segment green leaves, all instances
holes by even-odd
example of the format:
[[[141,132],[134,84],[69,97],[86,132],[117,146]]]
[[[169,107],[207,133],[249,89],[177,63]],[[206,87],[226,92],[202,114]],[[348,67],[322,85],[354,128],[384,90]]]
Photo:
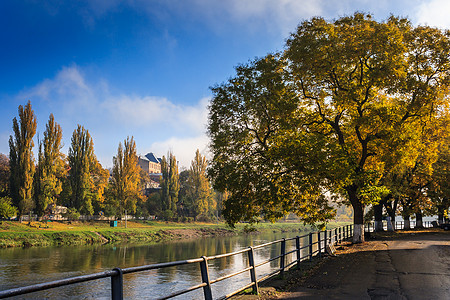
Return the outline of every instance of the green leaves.
[[[10,218],[16,216],[16,215],[18,211],[17,211],[16,207],[13,206],[12,201],[9,197],[0,197],[0,217],[1,219],[5,219]]]
[[[36,204],[36,208],[38,215],[42,216],[46,211],[47,207],[51,204],[56,204],[57,196],[62,192],[62,181],[66,174],[64,162],[62,158],[63,156],[60,151],[62,147],[61,141],[62,139],[62,131],[60,125],[55,122],[53,114],[51,114],[47,124],[43,142],[39,146],[39,153],[35,183],[34,195]]]
[[[287,41],[286,50],[282,53],[261,58],[236,68],[236,76],[228,81],[213,88],[214,96],[210,108],[208,131],[211,138],[212,163],[209,172],[216,189],[232,193],[225,203],[224,215],[231,224],[241,220],[255,220],[259,217],[275,219],[290,211],[294,211],[308,222],[322,221],[332,215],[328,203],[331,195],[346,196],[355,210],[355,222],[362,225],[364,205],[375,204],[392,192],[382,180],[391,172],[408,168],[420,153],[423,140],[422,122],[442,112],[442,105],[448,102],[448,80],[450,72],[449,34],[426,27],[413,28],[408,20],[392,17],[384,22],[377,22],[369,15],[356,13],[331,22],[316,18],[303,22]]]
[[[165,212],[166,220],[176,217],[177,213],[177,207],[179,188],[179,181],[178,164],[175,157],[173,153],[169,152],[166,159],[164,155],[161,161],[162,180],[161,183],[161,192],[162,210]]]
[[[92,138],[87,130],[83,126],[78,125],[77,129],[73,132],[71,145],[69,149],[68,159],[69,165],[68,180],[71,187],[68,206],[77,209],[81,214],[90,215],[94,213],[93,201],[98,201],[103,193],[103,188],[106,186],[109,175],[107,170],[103,170],[94,153],[94,146]]]
[[[35,170],[33,154],[32,149],[34,145],[33,138],[36,132],[36,118],[32,109],[30,101],[27,104],[24,108],[21,104],[19,107],[19,122],[15,117],[13,120],[13,125],[14,137],[10,136],[9,142],[10,150],[10,169],[11,173],[10,178],[10,191],[13,202],[18,208],[19,216],[29,212],[33,207],[32,190],[33,178]]]
[[[130,213],[136,213],[136,204],[141,197],[140,174],[140,168],[138,164],[138,159],[136,151],[136,145],[133,137],[124,140],[124,147],[120,142],[119,144],[117,154],[113,159],[112,182],[113,193],[119,204],[118,210],[121,215],[125,209]]]

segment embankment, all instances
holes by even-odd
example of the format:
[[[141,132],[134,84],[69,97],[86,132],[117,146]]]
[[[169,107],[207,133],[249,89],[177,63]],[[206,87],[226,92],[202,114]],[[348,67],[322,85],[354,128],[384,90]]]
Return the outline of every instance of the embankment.
[[[126,229],[124,224],[120,224],[119,227],[111,228],[108,223],[104,222],[83,223],[79,222],[70,223],[52,222],[47,223],[33,222],[31,224],[7,221],[3,221],[0,225],[0,248],[11,247],[21,247],[67,245],[99,244],[114,243],[149,243],[165,241],[177,239],[183,239],[203,237],[232,235],[254,233],[271,231],[274,232],[286,232],[307,231],[312,229],[309,227],[299,223],[263,223],[252,226],[245,224],[238,224],[234,229],[223,223],[217,224],[199,223],[187,224],[160,222],[128,222]],[[332,224],[330,227],[341,225],[339,224]]]

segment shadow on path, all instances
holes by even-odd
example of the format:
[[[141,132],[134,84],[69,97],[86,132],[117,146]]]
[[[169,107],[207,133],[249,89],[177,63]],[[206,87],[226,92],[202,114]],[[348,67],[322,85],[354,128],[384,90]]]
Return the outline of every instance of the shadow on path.
[[[315,266],[306,277],[301,271],[293,271],[284,287],[289,292],[280,292],[262,298],[269,299],[412,299],[450,299],[450,232],[436,231],[424,233],[395,233],[394,237],[384,234],[375,237],[376,239],[362,244],[352,245],[348,243],[341,246],[336,257],[326,257]]]

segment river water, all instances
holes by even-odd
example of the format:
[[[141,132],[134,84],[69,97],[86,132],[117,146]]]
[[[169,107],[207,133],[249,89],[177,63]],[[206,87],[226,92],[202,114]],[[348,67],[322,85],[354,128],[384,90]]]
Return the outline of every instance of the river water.
[[[116,267],[124,268],[157,263],[175,261],[233,252],[249,247],[276,240],[306,234],[305,232],[292,232],[290,233],[271,233],[236,236],[214,237],[141,245],[99,245],[19,248],[0,249],[0,290],[13,288],[71,277],[110,270]],[[124,275],[124,297],[128,299],[150,299],[157,298],[188,287],[201,283],[199,263],[188,265],[161,269]],[[25,295],[24,299],[37,298],[62,299],[109,299],[111,294],[110,289],[110,278],[92,281]],[[209,261],[210,280],[244,269],[248,266],[246,254]],[[213,297],[217,298],[227,294],[250,282],[249,271],[240,275],[212,285]],[[272,257],[279,255],[280,251],[280,243],[255,251],[255,264]],[[259,278],[280,266],[278,260],[257,268],[257,274]],[[202,289],[178,297],[174,299],[202,299]],[[293,241],[287,244],[287,251],[294,248]]]

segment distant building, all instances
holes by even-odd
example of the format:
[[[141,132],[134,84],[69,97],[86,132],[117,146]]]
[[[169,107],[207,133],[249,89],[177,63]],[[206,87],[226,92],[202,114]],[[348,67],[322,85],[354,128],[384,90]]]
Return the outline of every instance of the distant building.
[[[161,159],[156,157],[153,153],[149,153],[144,156],[138,156],[138,164],[145,172],[149,174],[150,180],[146,185],[144,189],[144,194],[147,195],[160,190],[160,180],[162,175],[161,172]]]
[[[138,163],[141,168],[146,172],[150,174],[154,174],[155,173],[160,174],[161,172],[161,159],[157,158],[156,157],[153,153],[149,153],[144,156],[139,156],[138,159]]]

